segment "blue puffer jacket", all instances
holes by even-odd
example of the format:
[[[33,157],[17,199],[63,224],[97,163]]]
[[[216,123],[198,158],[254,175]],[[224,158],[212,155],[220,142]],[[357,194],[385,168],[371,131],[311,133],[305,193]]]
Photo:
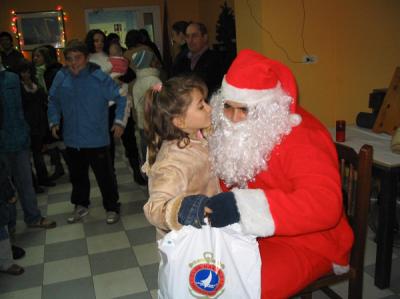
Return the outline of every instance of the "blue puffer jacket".
[[[24,117],[21,99],[21,94],[19,77],[15,74],[7,71],[0,71],[0,99],[2,106],[3,114],[1,118],[3,123],[0,126],[0,152],[15,152],[28,149],[30,144],[29,135],[29,128],[24,118]]]
[[[123,124],[123,119],[126,106],[126,97],[121,96],[119,92],[119,88],[111,78],[110,76],[101,71],[97,65],[88,63],[87,67],[80,72],[77,76],[73,75],[67,68],[62,68],[57,74],[50,89],[49,94],[48,116],[50,127],[60,123],[60,116],[64,118],[63,131],[64,142],[67,146],[75,148],[95,148],[109,145],[108,107],[110,101],[116,102],[116,112],[115,123]]]

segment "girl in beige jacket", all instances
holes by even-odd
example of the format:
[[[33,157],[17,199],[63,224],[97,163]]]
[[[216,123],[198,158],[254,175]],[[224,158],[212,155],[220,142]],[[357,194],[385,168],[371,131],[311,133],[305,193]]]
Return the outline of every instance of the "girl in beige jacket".
[[[220,192],[218,180],[211,171],[211,167],[208,157],[208,145],[202,130],[211,127],[211,107],[206,103],[207,93],[207,87],[201,80],[194,77],[185,76],[172,78],[162,85],[157,85],[147,93],[145,112],[145,128],[148,139],[148,148],[147,161],[143,168],[149,179],[149,199],[144,208],[144,212],[148,221],[157,227],[157,238],[161,237],[171,230],[177,230],[182,226],[178,219],[178,214],[183,200],[186,196],[200,194],[211,196]]]

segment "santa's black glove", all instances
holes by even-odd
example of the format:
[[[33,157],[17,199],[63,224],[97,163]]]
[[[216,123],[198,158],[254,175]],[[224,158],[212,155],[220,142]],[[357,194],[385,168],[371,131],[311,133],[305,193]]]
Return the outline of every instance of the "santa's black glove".
[[[183,225],[191,225],[197,228],[201,228],[201,226],[205,224],[204,219],[205,215],[204,214],[204,208],[209,199],[206,195],[192,195],[184,198],[181,204],[180,209],[178,213],[178,222]]]
[[[212,210],[212,213],[208,214],[211,224],[211,226],[216,227],[222,227],[238,222],[240,219],[240,215],[237,208],[235,196],[232,192],[224,192],[211,197],[210,196],[208,203],[205,205]]]

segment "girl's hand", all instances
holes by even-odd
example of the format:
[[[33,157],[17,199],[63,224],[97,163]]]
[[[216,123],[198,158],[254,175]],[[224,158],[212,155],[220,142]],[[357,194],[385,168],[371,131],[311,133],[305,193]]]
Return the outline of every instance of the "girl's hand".
[[[197,228],[201,228],[204,224],[204,218],[205,206],[208,200],[208,197],[204,195],[191,195],[184,198],[181,204],[178,214],[178,222],[183,225],[189,225],[193,226]]]

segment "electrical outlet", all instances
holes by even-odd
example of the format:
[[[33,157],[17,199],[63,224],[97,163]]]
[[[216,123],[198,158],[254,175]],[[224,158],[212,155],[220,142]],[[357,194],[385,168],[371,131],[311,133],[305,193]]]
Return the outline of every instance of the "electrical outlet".
[[[303,63],[308,64],[313,64],[317,62],[317,56],[315,55],[305,55],[303,58]]]

